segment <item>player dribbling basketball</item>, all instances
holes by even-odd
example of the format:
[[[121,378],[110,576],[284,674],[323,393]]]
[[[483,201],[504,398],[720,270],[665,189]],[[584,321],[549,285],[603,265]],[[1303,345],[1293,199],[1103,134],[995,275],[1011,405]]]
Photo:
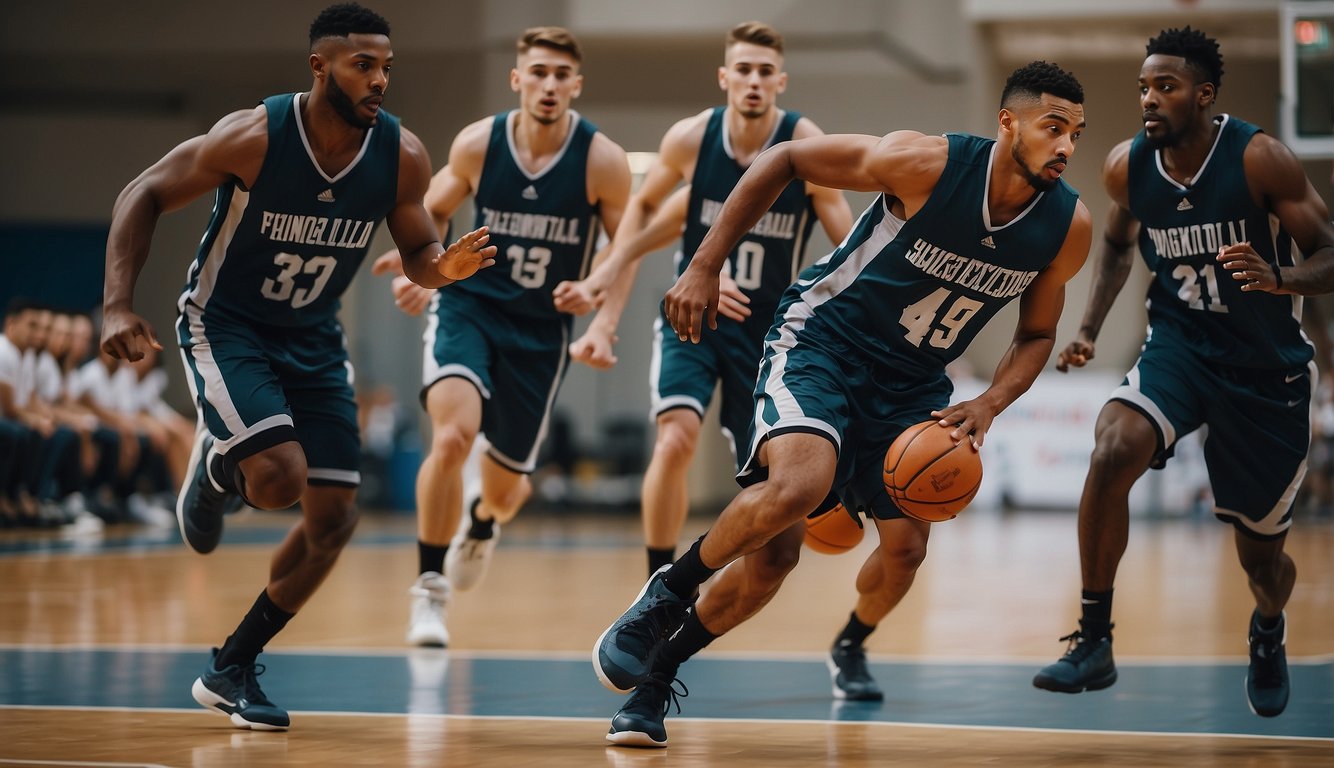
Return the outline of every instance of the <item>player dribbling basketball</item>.
[[[892,606],[905,594],[925,553],[929,524],[902,516],[883,489],[884,452],[901,431],[929,416],[954,427],[953,438],[981,443],[994,417],[1030,387],[1052,352],[1066,284],[1084,263],[1091,240],[1091,215],[1060,178],[1084,126],[1082,88],[1072,75],[1047,62],[1035,62],[1012,73],[1001,97],[996,140],[953,133],[942,138],[904,130],[884,136],[822,136],[778,145],[757,158],[731,194],[691,263],[665,298],[666,316],[680,338],[699,341],[705,317],[716,328],[720,268],[729,250],[794,176],[823,186],[881,193],[820,270],[790,287],[768,337],[756,384],[754,430],[740,481],[745,487],[710,530],[675,563],[653,575],[633,605],[600,636],[592,654],[596,672],[607,687],[635,692],[613,719],[609,739],[618,744],[666,746],[665,713],[679,693],[673,685],[678,666],[718,636],[758,612],[775,594],[800,553],[803,517],[823,505],[832,486],[844,505],[874,518],[882,544],[881,568],[861,576],[889,583],[876,591]],[[997,311],[1015,297],[1022,297],[1014,339],[986,391],[972,400],[948,405],[952,388],[944,370]],[[696,589],[719,569],[744,556],[743,578],[731,589],[712,588],[695,602]]]

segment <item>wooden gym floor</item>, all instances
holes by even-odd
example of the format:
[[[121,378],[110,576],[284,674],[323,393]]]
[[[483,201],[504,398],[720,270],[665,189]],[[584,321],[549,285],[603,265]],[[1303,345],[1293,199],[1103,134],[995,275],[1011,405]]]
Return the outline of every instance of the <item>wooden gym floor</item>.
[[[933,531],[931,552],[910,595],[869,640],[874,672],[888,695],[881,705],[833,700],[823,654],[853,605],[855,572],[874,542],[833,558],[808,552],[775,601],[753,621],[720,640],[680,671],[691,693],[668,719],[670,747],[664,751],[607,747],[602,736],[623,698],[599,686],[587,658],[595,636],[632,600],[646,573],[634,518],[526,511],[506,530],[488,576],[474,592],[456,594],[449,612],[450,650],[407,649],[402,642],[416,558],[412,521],[407,516],[369,515],[326,586],[263,654],[265,692],[294,713],[287,733],[247,732],[194,704],[188,690],[213,645],[225,638],[264,584],[269,554],[293,517],[255,514],[232,519],[220,550],[206,557],[187,552],[174,530],[123,529],[90,539],[47,533],[0,532],[0,766],[614,766],[748,766],[990,765],[1334,766],[1334,522],[1298,519],[1287,545],[1298,565],[1298,583],[1288,610],[1292,701],[1282,717],[1261,720],[1245,703],[1246,623],[1253,603],[1236,560],[1230,527],[1210,520],[1133,521],[1130,548],[1120,570],[1115,609],[1119,683],[1105,691],[1068,697],[1031,688],[1032,673],[1058,656],[1077,617],[1078,565],[1073,514],[971,511]],[[692,520],[692,536],[708,521]]]

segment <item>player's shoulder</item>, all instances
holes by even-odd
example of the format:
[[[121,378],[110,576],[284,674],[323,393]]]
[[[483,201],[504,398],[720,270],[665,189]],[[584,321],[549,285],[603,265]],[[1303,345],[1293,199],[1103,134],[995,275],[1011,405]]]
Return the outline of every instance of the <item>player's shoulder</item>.
[[[882,136],[877,143],[875,149],[876,154],[885,161],[900,165],[905,172],[916,173],[932,167],[942,168],[948,160],[949,152],[949,141],[947,137],[940,135],[925,134],[914,130],[897,130]]]
[[[712,107],[693,115],[679,120],[671,126],[665,134],[663,140],[664,148],[669,144],[692,144],[696,146],[701,142],[709,121],[714,111]]]
[[[457,133],[452,143],[451,153],[460,152],[478,155],[484,158],[488,146],[495,119],[495,115],[489,115],[468,124]]]
[[[225,115],[214,124],[207,134],[209,144],[216,146],[246,145],[258,142],[264,147],[267,143],[269,128],[269,117],[267,107],[262,103],[250,109],[238,110]]]
[[[825,135],[825,132],[810,118],[803,115],[798,120],[793,130],[792,139],[800,139]]]

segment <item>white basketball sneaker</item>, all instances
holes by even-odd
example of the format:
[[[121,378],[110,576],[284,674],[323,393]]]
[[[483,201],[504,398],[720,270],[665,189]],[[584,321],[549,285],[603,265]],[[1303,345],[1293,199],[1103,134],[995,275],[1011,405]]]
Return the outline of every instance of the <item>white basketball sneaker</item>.
[[[427,572],[420,575],[409,591],[411,598],[411,608],[409,625],[406,635],[406,642],[413,646],[436,647],[447,647],[449,638],[445,623],[445,612],[450,594],[450,585],[448,580],[437,572]]]
[[[500,536],[500,526],[497,522],[492,524],[492,536],[486,539],[477,539],[469,536],[472,519],[472,511],[477,504],[468,505],[468,511],[452,541],[445,560],[445,571],[450,584],[461,591],[470,590],[478,584],[486,572]]]

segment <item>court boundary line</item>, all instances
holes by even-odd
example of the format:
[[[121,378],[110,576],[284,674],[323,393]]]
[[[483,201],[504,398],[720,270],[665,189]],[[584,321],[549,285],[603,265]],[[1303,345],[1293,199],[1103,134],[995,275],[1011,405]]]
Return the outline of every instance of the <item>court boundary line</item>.
[[[798,724],[828,726],[916,728],[961,731],[982,731],[1103,736],[1144,736],[1240,739],[1275,741],[1334,743],[1334,737],[1301,736],[1229,733],[1042,728],[1029,726],[970,725],[938,723],[916,723],[897,721],[845,721],[825,719],[750,718],[705,717],[672,717],[672,722],[705,724],[718,723],[737,725],[754,724]],[[291,710],[292,716],[399,718],[495,721],[512,722],[516,720],[604,723],[611,718],[510,715],[479,715],[436,713],[406,713]],[[98,707],[75,705],[18,705],[0,704],[0,710],[39,710],[99,712],[174,713],[205,715],[217,720],[218,713],[202,708],[124,707]],[[246,730],[231,728],[240,734]]]

